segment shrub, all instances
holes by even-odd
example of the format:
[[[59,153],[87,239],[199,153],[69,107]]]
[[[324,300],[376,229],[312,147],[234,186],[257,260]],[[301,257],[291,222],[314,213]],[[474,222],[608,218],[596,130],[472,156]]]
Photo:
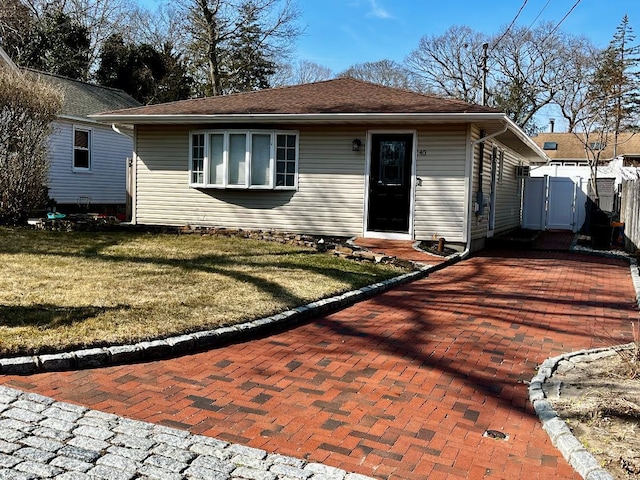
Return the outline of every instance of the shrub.
[[[25,222],[31,210],[43,207],[47,200],[47,189],[48,169],[47,148],[48,138],[51,132],[51,123],[61,109],[63,97],[61,92],[40,80],[15,71],[0,69],[0,173],[0,224],[17,224]]]

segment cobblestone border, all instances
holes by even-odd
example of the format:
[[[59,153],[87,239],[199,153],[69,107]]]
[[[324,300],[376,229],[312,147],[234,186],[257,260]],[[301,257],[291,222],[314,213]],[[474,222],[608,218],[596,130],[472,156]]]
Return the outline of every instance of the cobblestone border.
[[[259,480],[295,479],[300,480],[374,480],[369,477],[322,464],[307,461],[225,441],[151,423],[129,419],[71,404],[57,401],[48,397],[0,386],[0,479],[29,480],[37,478],[54,478],[62,480],[93,480],[97,479],[126,480],[136,478],[178,480],[186,478],[205,480],[227,478]]]
[[[459,255],[450,257],[438,265],[422,267],[418,270],[335,296],[310,303],[278,314],[231,326],[171,337],[164,339],[139,342],[134,344],[85,349],[68,352],[17,357],[0,359],[0,374],[29,375],[33,373],[94,368],[167,358],[226,345],[231,342],[253,338],[289,328],[322,314],[333,313],[401,285],[418,280],[459,261],[463,257]]]
[[[543,384],[551,378],[562,362],[576,363],[593,361],[613,355],[619,350],[633,347],[633,344],[619,346],[577,351],[549,358],[542,363],[529,385],[529,399],[545,430],[548,434],[552,442],[571,466],[581,475],[584,480],[614,480],[614,478],[607,470],[603,469],[595,458],[573,434],[568,426],[557,414],[547,399],[543,389]],[[640,276],[636,259],[619,255],[602,255],[614,258],[624,258],[629,260],[631,275],[636,294],[636,303],[640,309]],[[574,244],[570,250],[574,251]],[[588,249],[580,249],[584,252]]]

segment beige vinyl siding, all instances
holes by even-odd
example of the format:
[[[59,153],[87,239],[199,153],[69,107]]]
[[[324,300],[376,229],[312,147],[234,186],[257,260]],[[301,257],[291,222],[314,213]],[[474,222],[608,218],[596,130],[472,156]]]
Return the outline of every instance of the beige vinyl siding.
[[[350,236],[362,234],[363,217],[365,152],[352,152],[351,143],[354,137],[365,138],[365,130],[341,129],[337,132],[320,129],[299,129],[298,191],[272,190],[195,189],[188,186],[189,127],[161,127],[139,126],[137,132],[136,223],[158,225],[193,225],[253,229],[274,229],[312,234]]]
[[[497,186],[496,211],[494,235],[499,235],[499,234],[516,228],[520,225],[521,203],[521,196],[520,179],[516,179],[516,166],[520,164],[526,164],[525,160],[514,152],[497,143],[499,149],[504,151],[504,162],[502,176],[502,183],[498,182]]]
[[[465,196],[465,172],[467,152],[467,125],[444,125],[418,130],[416,176],[422,180],[422,185],[415,184],[415,209],[414,228],[415,238],[422,240],[444,237],[449,242],[464,242]],[[422,150],[426,155],[419,155]]]
[[[471,223],[471,239],[485,238],[487,234],[488,222],[488,211],[486,208],[483,215],[472,214],[470,219]],[[485,142],[483,161],[483,191],[486,196],[490,191],[490,183],[491,179],[490,175],[491,161],[491,146],[490,142]],[[479,160],[480,144],[474,145],[473,157],[472,182],[472,197],[470,200],[472,204],[476,201],[479,184],[478,182],[479,176]],[[471,142],[477,141],[480,137],[480,129],[473,124],[471,134]]]
[[[494,139],[485,142],[484,155],[483,178],[483,191],[486,198],[490,200],[491,194],[491,158],[493,146],[505,152],[502,184],[497,184],[495,212],[495,220],[494,235],[516,228],[520,225],[520,204],[521,192],[518,187],[518,183],[515,177],[515,169],[518,164],[526,163],[524,159]],[[489,209],[486,208],[483,215],[472,214],[471,218],[472,240],[487,238],[488,229]],[[479,164],[478,157],[480,148],[477,144],[474,148],[474,164],[472,178],[472,197],[471,202],[475,202],[478,189],[478,168]],[[480,139],[480,130],[474,125],[472,129],[472,142]]]

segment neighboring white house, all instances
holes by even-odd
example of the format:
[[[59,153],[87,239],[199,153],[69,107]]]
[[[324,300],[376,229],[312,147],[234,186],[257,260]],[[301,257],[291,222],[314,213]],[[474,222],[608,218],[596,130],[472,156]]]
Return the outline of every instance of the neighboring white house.
[[[56,202],[58,210],[65,212],[89,207],[92,211],[114,213],[123,212],[127,201],[126,177],[128,168],[127,159],[131,157],[133,148],[132,130],[118,130],[88,117],[90,115],[109,110],[140,106],[140,103],[121,90],[95,85],[33,70],[18,68],[0,46],[0,68],[6,68],[34,77],[38,77],[61,90],[64,96],[62,110],[54,124],[49,143],[49,157],[50,165],[48,185],[50,198]]]
[[[114,111],[91,116],[101,122],[135,127],[133,204],[133,222],[137,224],[183,226],[216,226],[249,229],[268,229],[322,235],[428,240],[441,237],[472,250],[483,247],[486,238],[520,226],[521,184],[515,169],[533,160],[547,160],[543,152],[503,112],[487,107],[343,78],[323,82]]]
[[[127,201],[126,177],[127,173],[127,158],[131,158],[133,147],[132,130],[120,130],[91,119],[89,115],[116,108],[125,108],[141,105],[137,101],[121,90],[99,86],[41,72],[25,69],[26,74],[38,77],[44,81],[57,87],[62,91],[64,98],[62,110],[54,124],[49,144],[50,152],[50,165],[48,186],[50,198],[57,203],[57,209],[64,212],[89,207],[91,211],[112,213],[123,212]]]

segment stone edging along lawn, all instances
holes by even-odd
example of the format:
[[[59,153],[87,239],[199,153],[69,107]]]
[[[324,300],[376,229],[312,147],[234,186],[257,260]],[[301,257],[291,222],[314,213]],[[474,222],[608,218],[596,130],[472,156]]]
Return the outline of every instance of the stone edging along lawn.
[[[377,283],[325,299],[320,300],[271,316],[231,326],[171,337],[164,339],[139,342],[135,344],[96,348],[90,348],[68,352],[8,358],[0,358],[0,374],[27,375],[36,373],[101,367],[113,365],[119,365],[143,361],[162,359],[217,347],[236,341],[252,338],[285,329],[319,315],[332,313],[367,299],[398,286],[423,278],[460,260],[461,256],[457,255],[448,258],[438,265],[429,266]]]

